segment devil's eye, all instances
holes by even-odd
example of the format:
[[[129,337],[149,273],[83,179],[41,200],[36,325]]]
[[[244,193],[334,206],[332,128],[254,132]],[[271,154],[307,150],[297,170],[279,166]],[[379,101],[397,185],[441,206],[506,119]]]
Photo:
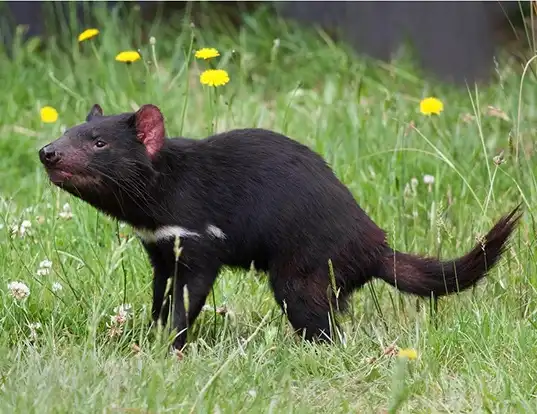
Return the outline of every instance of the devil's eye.
[[[94,145],[98,148],[102,148],[106,146],[107,145],[104,141],[100,140],[97,140]]]

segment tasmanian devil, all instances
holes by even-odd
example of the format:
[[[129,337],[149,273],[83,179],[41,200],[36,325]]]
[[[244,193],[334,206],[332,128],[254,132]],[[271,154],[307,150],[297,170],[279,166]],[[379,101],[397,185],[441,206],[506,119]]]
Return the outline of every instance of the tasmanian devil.
[[[466,289],[477,283],[498,261],[521,214],[518,207],[498,221],[486,236],[465,256],[445,262],[396,251],[389,247],[385,234],[358,205],[350,191],[338,180],[323,158],[305,146],[281,134],[262,129],[240,129],[218,134],[204,139],[166,138],[163,114],[156,106],[148,104],[133,113],[104,116],[101,107],[95,104],[82,124],[70,128],[59,138],[39,150],[39,157],[52,183],[116,219],[129,223],[137,233],[149,257],[153,270],[152,320],[167,324],[169,309],[164,298],[168,279],[176,275],[173,286],[173,324],[176,334],[173,346],[178,350],[185,345],[187,329],[199,314],[222,265],[249,269],[253,263],[257,269],[267,272],[276,301],[286,313],[293,327],[307,339],[331,339],[329,310],[343,309],[351,293],[376,277],[410,294],[437,297]],[[177,264],[173,245],[178,236],[182,248]],[[185,309],[183,290],[187,285],[189,309]],[[331,271],[338,291],[337,299],[332,292]]]

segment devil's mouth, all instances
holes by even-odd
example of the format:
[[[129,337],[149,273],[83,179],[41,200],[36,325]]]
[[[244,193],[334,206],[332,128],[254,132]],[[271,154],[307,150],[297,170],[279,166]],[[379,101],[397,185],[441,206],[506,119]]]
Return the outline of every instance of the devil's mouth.
[[[47,173],[52,184],[53,184],[67,190],[74,188],[80,190],[85,188],[88,189],[98,187],[101,185],[101,179],[99,176],[87,175],[89,174],[73,171],[68,171],[58,167],[46,168]]]
[[[56,168],[47,168],[47,172],[50,180],[55,184],[60,184],[64,183],[68,181],[73,177],[73,173],[70,172],[62,169]]]

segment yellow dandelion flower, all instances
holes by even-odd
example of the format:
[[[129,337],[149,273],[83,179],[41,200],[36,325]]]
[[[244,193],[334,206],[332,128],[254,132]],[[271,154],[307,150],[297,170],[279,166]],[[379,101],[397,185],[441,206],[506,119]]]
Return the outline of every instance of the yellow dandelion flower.
[[[57,121],[58,117],[58,113],[56,109],[50,106],[45,106],[40,110],[40,114],[42,122],[47,123],[53,123]]]
[[[429,115],[434,114],[438,115],[443,111],[444,107],[442,101],[436,98],[432,97],[430,97],[423,99],[420,103],[420,112],[425,115]]]
[[[416,359],[418,355],[416,350],[411,348],[405,348],[407,349],[403,349],[399,350],[398,355],[399,358],[406,358],[410,360],[414,360]]]
[[[199,59],[205,59],[205,60],[220,56],[220,54],[218,50],[214,48],[203,48],[195,52],[195,57]]]
[[[124,51],[115,56],[115,60],[119,62],[128,63],[128,64],[136,61],[142,58],[138,51]]]
[[[216,87],[224,85],[228,83],[230,79],[228,74],[225,70],[219,69],[215,70],[211,69],[205,71],[201,73],[200,78],[200,83],[204,85],[212,86]]]
[[[79,34],[78,38],[78,42],[81,42],[92,38],[96,36],[100,33],[98,29],[93,28],[89,28],[91,29],[88,29]]]

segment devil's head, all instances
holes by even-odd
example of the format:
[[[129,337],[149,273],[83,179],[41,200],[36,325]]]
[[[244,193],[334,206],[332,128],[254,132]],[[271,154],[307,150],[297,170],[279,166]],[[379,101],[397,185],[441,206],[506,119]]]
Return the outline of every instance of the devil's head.
[[[147,187],[156,174],[154,164],[165,141],[164,119],[159,109],[153,105],[145,105],[135,112],[104,117],[101,107],[95,103],[86,118],[86,122],[70,128],[60,137],[39,150],[39,157],[47,172],[52,183],[97,207],[116,215],[118,209],[122,210],[124,206],[117,204],[123,201],[132,202],[147,195]]]

